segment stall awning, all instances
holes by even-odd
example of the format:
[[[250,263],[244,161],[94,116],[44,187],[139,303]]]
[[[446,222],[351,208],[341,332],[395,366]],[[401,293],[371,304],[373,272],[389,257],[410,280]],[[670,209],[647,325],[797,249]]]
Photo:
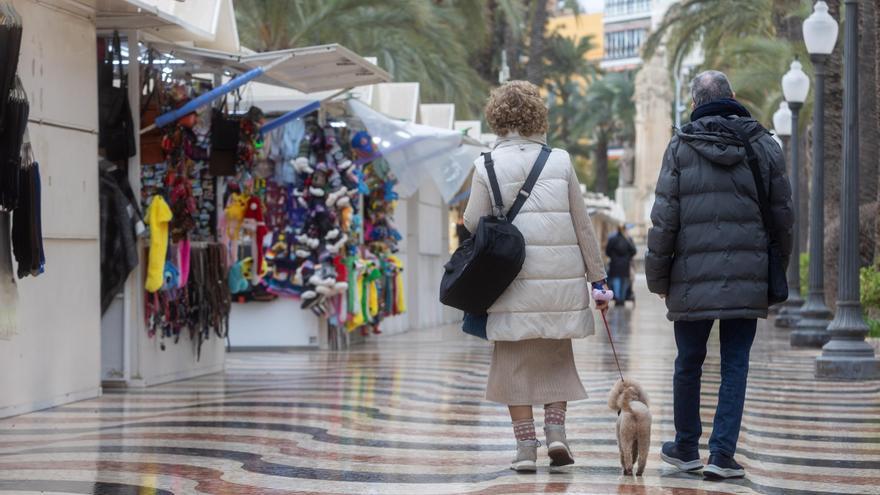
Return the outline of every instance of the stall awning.
[[[161,52],[169,53],[194,65],[196,69],[203,69],[207,72],[218,70],[231,70],[242,73],[255,68],[269,65],[278,60],[287,59],[273,66],[257,79],[257,81],[293,89],[305,93],[312,93],[329,90],[350,88],[390,81],[391,77],[387,72],[341,45],[334,44],[258,53],[234,53],[189,47],[166,43],[150,43],[150,46]]]
[[[175,40],[214,41],[222,8],[226,7],[227,0],[202,0],[196,4],[189,2],[173,2],[153,0],[92,0],[95,10],[96,28],[101,29],[135,29],[149,31],[164,39]]]
[[[417,124],[410,122],[393,119],[356,100],[349,100],[348,104],[353,114],[359,118],[372,137],[376,146],[378,156],[382,156],[388,163],[398,180],[396,189],[403,198],[413,194],[425,180],[432,179],[447,204],[453,199],[469,176],[475,160],[484,149],[480,144],[457,131]]]

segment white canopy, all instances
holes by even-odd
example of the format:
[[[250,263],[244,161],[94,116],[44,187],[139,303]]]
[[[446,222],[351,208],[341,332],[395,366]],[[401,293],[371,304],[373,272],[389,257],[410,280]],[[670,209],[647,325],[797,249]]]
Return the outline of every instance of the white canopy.
[[[393,119],[356,100],[348,100],[349,107],[354,115],[360,119],[371,135],[378,149],[399,181],[397,191],[403,198],[413,194],[428,177],[433,180],[445,201],[450,201],[455,195],[467,179],[474,162],[484,148],[467,139],[458,131],[416,124],[411,122]]]
[[[220,70],[232,70],[242,73],[258,67],[270,67],[257,81],[293,89],[305,93],[312,93],[329,90],[350,88],[389,81],[391,77],[387,72],[346,48],[337,44],[323,45],[268,52],[250,53],[237,53],[197,48],[168,43],[153,42],[150,46],[161,52],[171,54],[192,64],[195,69],[210,72]]]

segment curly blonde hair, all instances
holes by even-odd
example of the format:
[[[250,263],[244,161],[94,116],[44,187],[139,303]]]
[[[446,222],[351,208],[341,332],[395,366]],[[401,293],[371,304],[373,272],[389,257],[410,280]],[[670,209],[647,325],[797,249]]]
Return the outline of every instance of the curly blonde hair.
[[[548,112],[537,86],[527,81],[515,80],[494,89],[490,94],[485,109],[485,114],[489,125],[495,134],[502,136],[512,132],[516,132],[523,136],[544,135],[548,129]]]

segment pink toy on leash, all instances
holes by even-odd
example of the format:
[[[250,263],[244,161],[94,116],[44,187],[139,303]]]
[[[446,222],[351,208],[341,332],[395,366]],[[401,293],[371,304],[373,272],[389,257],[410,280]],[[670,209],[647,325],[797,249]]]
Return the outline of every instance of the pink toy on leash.
[[[609,301],[613,299],[614,295],[613,291],[609,289],[603,289],[594,287],[592,291],[592,296],[595,301]]]

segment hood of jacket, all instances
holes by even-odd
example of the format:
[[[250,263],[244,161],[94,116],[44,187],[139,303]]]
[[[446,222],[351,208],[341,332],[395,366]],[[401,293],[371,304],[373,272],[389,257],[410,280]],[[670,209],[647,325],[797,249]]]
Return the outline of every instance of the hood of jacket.
[[[730,166],[742,163],[746,155],[746,151],[733,126],[738,124],[744,126],[752,142],[762,134],[768,132],[754,118],[726,117],[714,115],[701,118],[687,124],[676,130],[676,134],[682,142],[691,147],[694,151],[715,165]]]

